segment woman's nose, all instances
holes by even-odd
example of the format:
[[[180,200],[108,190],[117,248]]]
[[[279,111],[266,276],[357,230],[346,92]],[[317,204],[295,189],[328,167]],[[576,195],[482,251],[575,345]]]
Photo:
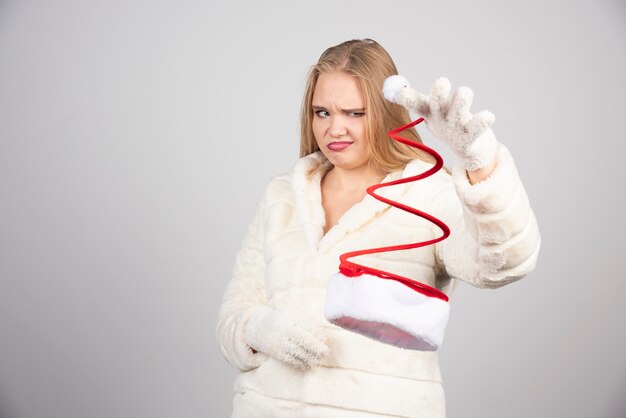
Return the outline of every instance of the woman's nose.
[[[331,127],[330,125],[329,133],[331,137],[339,137],[347,134],[347,130],[344,122],[341,117],[333,117],[331,121]]]

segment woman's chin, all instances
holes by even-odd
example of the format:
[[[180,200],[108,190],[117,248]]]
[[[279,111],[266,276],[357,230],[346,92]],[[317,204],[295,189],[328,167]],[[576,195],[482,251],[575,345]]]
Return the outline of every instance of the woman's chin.
[[[331,164],[336,168],[343,170],[352,170],[364,167],[368,164],[369,159],[363,161],[356,159],[352,156],[347,153],[333,152],[323,152],[323,153]]]

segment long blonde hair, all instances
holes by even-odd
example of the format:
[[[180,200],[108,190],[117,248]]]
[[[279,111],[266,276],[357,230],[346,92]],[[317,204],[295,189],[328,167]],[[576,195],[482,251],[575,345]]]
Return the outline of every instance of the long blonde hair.
[[[301,157],[319,150],[312,128],[313,115],[312,100],[319,74],[338,71],[355,77],[363,95],[366,107],[365,124],[365,134],[371,153],[370,164],[381,171],[390,172],[403,168],[409,161],[418,158],[429,162],[434,160],[430,155],[395,141],[388,137],[387,132],[410,122],[408,111],[401,106],[388,101],[383,97],[382,88],[385,78],[397,74],[396,66],[386,50],[376,42],[370,39],[350,40],[329,48],[320,57],[318,63],[311,67],[308,77],[301,112],[301,132],[300,153]],[[415,129],[403,131],[403,136],[420,143],[421,139]],[[326,162],[326,167],[331,163]]]

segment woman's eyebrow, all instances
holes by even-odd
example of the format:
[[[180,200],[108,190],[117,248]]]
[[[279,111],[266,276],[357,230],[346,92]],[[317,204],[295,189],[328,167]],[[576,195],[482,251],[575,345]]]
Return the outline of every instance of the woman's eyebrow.
[[[342,112],[347,113],[363,112],[367,109],[365,108],[351,108],[349,109],[341,109]],[[325,107],[316,105],[312,105],[312,109],[317,111],[318,110],[327,110]]]

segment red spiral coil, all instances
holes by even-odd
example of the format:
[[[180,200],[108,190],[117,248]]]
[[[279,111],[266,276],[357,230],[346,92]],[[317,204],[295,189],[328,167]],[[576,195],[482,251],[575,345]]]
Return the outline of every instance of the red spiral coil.
[[[447,238],[450,234],[450,229],[444,222],[426,213],[414,208],[384,197],[375,193],[376,189],[417,181],[433,175],[443,167],[443,159],[436,151],[424,145],[406,138],[399,135],[400,132],[413,127],[422,122],[424,118],[420,118],[410,123],[390,131],[387,134],[393,139],[401,143],[426,152],[434,157],[436,161],[433,167],[417,175],[371,186],[367,189],[367,193],[378,200],[405,211],[423,218],[437,225],[443,233],[440,237],[426,241],[409,244],[404,244],[367,249],[348,252],[341,255],[339,269],[342,274],[348,277],[356,277],[366,273],[384,279],[395,280],[418,292],[430,297],[436,297],[448,302],[448,296],[439,290],[423,283],[402,276],[349,261],[350,258],[362,255],[412,249],[434,244]]]

